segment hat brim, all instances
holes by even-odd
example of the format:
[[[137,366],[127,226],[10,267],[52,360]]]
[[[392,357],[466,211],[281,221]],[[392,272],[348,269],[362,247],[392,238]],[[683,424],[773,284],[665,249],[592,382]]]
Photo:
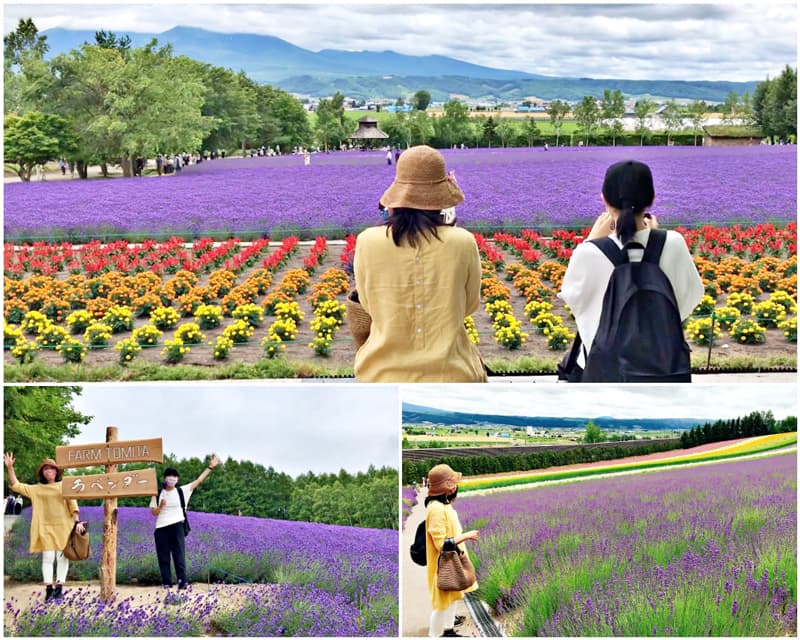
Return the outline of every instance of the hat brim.
[[[460,188],[451,180],[446,179],[438,182],[426,184],[394,181],[380,198],[380,205],[386,209],[401,208],[408,208],[431,211],[439,211],[458,205],[464,201],[464,195]]]

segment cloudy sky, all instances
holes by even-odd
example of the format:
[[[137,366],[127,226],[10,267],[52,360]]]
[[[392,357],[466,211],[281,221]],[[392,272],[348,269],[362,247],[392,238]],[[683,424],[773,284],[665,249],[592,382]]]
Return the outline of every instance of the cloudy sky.
[[[228,457],[260,463],[295,477],[310,470],[315,472],[366,471],[369,465],[397,467],[399,456],[399,393],[395,387],[324,384],[262,384],[232,383],[159,385],[119,384],[84,385],[82,395],[75,397],[74,408],[94,418],[70,444],[91,444],[105,441],[107,426],[117,426],[119,441],[162,437],[165,453],[173,453],[180,458],[216,454],[223,460]]]
[[[586,385],[548,384],[538,385],[534,383],[480,386],[416,387],[405,386],[402,391],[403,402],[459,412],[490,413],[504,415],[534,415],[560,417],[591,417],[610,416],[620,418],[667,417],[709,419],[721,419],[737,417],[756,410],[772,410],[777,419],[797,414],[797,388],[790,384],[705,385],[701,384],[652,386],[646,385]]]
[[[548,75],[599,78],[758,81],[778,75],[787,64],[797,65],[797,2],[698,4],[554,4],[410,4],[394,0],[372,5],[347,2],[304,4],[209,3],[199,0],[186,4],[171,2],[152,4],[111,3],[104,0],[98,3],[46,3],[4,4],[4,34],[14,29],[20,17],[32,17],[40,30],[58,27],[77,29],[159,33],[179,25],[231,33],[240,32],[274,35],[306,49],[390,50],[409,55],[439,54],[482,65]]]

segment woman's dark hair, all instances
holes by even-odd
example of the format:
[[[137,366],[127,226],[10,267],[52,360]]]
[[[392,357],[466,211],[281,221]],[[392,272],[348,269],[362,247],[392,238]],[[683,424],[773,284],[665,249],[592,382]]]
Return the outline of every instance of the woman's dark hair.
[[[407,237],[410,246],[415,248],[420,238],[427,238],[429,233],[439,240],[437,227],[443,224],[441,211],[423,210],[408,208],[395,208],[384,223],[387,228],[387,233],[391,231],[393,240],[396,246],[400,246],[403,239]]]
[[[163,477],[172,476],[180,477],[179,476],[179,474],[176,468],[171,467],[164,469]]]
[[[457,496],[458,492],[458,487],[451,493],[444,496],[444,494],[426,497],[425,502],[425,507],[427,507],[430,502],[435,501],[440,502],[444,504],[448,504],[455,500]]]
[[[43,484],[47,484],[47,481],[44,476],[44,471],[46,467],[51,465],[46,465],[41,469],[37,475],[39,482]],[[60,468],[56,467],[51,468],[56,468],[57,472],[55,479],[55,482],[58,482],[62,480],[62,472]]]
[[[608,204],[621,212],[616,223],[617,234],[623,244],[627,243],[636,232],[636,216],[642,214],[646,208],[652,205],[655,196],[652,173],[649,167],[645,164],[637,161],[630,160],[617,163],[609,167],[606,172],[602,191],[603,197]]]

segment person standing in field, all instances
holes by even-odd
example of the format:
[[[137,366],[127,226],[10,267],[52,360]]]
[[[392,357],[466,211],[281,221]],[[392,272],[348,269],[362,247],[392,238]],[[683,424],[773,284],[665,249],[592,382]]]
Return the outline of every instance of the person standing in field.
[[[177,469],[170,467],[165,469],[162,489],[158,496],[153,496],[150,503],[151,514],[157,518],[154,536],[159,567],[162,579],[162,585],[166,588],[172,587],[172,575],[170,558],[174,564],[179,589],[185,589],[188,585],[186,574],[185,547],[185,537],[188,532],[185,510],[194,491],[210,474],[220,462],[216,455],[212,455],[207,467],[192,483],[178,487],[179,475]]]
[[[370,334],[356,352],[354,367],[356,380],[362,382],[485,382],[486,374],[477,347],[470,341],[464,325],[465,318],[476,311],[480,304],[481,265],[477,243],[471,233],[455,226],[455,218],[447,219],[443,212],[464,201],[464,196],[453,175],[446,174],[444,157],[436,150],[423,144],[404,151],[396,167],[396,178],[382,196],[379,205],[388,214],[382,225],[365,229],[357,238],[354,260],[356,289],[362,307],[371,318]]]
[[[386,157],[387,165],[391,166],[392,164],[392,154],[391,147],[387,150]]]
[[[428,494],[425,499],[426,515],[425,519],[426,539],[426,555],[427,583],[431,601],[432,610],[429,627],[429,637],[461,637],[454,629],[457,623],[455,614],[458,601],[466,594],[478,588],[477,580],[473,585],[462,591],[443,591],[437,587],[438,558],[446,543],[458,546],[459,550],[468,553],[462,543],[471,540],[477,540],[479,532],[475,530],[464,532],[453,505],[458,493],[458,483],[463,475],[445,464],[433,466],[428,475]]]
[[[602,189],[602,200],[606,209],[596,220],[587,238],[576,247],[571,257],[558,295],[569,307],[574,316],[583,347],[578,354],[577,365],[583,369],[599,328],[605,293],[615,265],[592,240],[609,238],[621,249],[629,245],[628,259],[632,262],[641,261],[653,233],[659,226],[656,217],[647,211],[654,201],[655,193],[651,170],[646,164],[632,160],[616,163],[607,169]],[[705,288],[683,237],[676,231],[667,231],[658,264],[671,285],[681,322],[687,318],[702,298]]]
[[[10,490],[31,500],[32,510],[29,552],[42,554],[42,574],[45,587],[45,600],[61,600],[69,568],[69,561],[63,554],[73,527],[82,534],[85,530],[84,524],[80,520],[78,503],[73,499],[65,499],[62,495],[62,474],[54,459],[44,459],[35,472],[38,479],[38,484],[27,484],[19,482],[14,469],[15,458],[13,452],[6,452],[4,456],[4,463],[7,469]],[[54,584],[54,566],[56,579]]]

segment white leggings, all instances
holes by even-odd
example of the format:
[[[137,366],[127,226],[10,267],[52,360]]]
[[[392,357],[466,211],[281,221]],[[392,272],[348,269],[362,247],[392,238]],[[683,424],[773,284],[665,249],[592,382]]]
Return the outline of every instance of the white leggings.
[[[56,564],[56,578],[58,583],[65,583],[69,566],[69,560],[64,556],[62,551],[49,550],[42,553],[42,572],[44,584],[53,584],[53,576],[54,564]]]
[[[445,629],[452,629],[454,625],[457,602],[453,602],[446,610],[433,610],[430,618],[429,633],[429,637],[441,637]]]

